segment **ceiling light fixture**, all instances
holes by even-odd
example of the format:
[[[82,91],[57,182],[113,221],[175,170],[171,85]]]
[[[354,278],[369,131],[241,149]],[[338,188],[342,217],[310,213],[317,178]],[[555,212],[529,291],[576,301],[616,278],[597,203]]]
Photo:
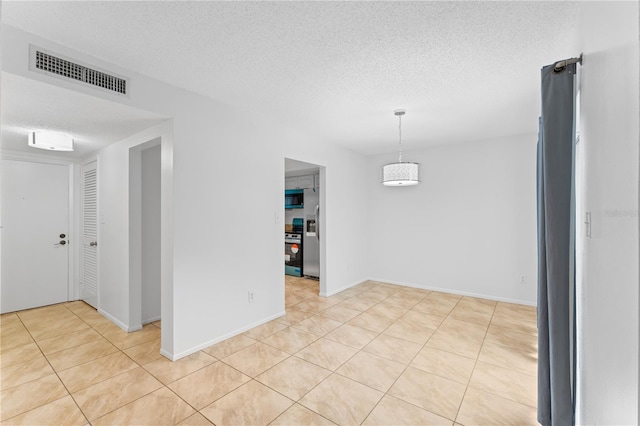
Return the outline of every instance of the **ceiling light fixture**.
[[[386,186],[410,186],[420,184],[420,164],[412,162],[402,162],[402,146],[401,117],[407,112],[402,109],[394,110],[394,115],[398,116],[399,122],[399,157],[398,162],[384,165],[382,169],[382,183]]]
[[[35,148],[60,151],[73,151],[73,139],[71,136],[64,134],[55,132],[43,131],[35,131],[29,133],[28,141],[28,145]]]

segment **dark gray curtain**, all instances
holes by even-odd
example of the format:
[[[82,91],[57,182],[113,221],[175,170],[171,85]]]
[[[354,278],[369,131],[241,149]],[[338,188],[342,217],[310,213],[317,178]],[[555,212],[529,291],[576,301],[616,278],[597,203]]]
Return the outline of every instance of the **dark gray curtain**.
[[[575,80],[576,64],[571,64],[559,73],[554,72],[554,65],[547,66],[542,69],[542,114],[540,121],[537,162],[538,247],[538,421],[544,425],[574,425],[574,392],[573,370],[575,365],[574,346],[575,309],[574,232],[574,210],[573,206],[575,125]]]

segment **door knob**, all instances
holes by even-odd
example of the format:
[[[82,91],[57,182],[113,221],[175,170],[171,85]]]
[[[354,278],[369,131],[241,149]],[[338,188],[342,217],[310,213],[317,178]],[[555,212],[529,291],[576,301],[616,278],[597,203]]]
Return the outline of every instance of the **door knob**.
[[[64,240],[62,240],[58,243],[54,244],[54,246],[65,245],[66,245],[67,242]]]
[[[94,242],[90,242],[89,245],[93,247],[93,246],[97,246],[97,242],[93,241]]]

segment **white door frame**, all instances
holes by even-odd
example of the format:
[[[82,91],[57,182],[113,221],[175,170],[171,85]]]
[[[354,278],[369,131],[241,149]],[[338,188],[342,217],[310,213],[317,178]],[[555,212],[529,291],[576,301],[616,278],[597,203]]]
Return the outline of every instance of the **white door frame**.
[[[68,220],[69,240],[68,285],[68,300],[73,301],[79,299],[79,287],[78,283],[79,265],[77,261],[79,253],[79,227],[76,221],[79,204],[79,200],[77,199],[78,189],[79,163],[77,159],[69,159],[53,155],[11,151],[2,151],[1,159],[6,160],[59,165],[64,165],[68,167],[69,199],[69,211]]]
[[[131,330],[142,329],[142,224],[141,173],[142,169],[141,154],[143,150],[156,146],[161,146],[161,137],[157,137],[153,139],[136,145],[129,148],[129,265],[129,325]],[[161,223],[164,219],[165,218],[161,218]]]

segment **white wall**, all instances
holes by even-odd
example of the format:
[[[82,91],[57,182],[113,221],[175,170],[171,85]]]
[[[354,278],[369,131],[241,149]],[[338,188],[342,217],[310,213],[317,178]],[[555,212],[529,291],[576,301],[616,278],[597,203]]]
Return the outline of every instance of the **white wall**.
[[[578,291],[579,404],[577,418],[579,424],[638,424],[638,312],[639,308],[638,275],[638,220],[639,98],[639,2],[586,2],[580,4],[582,50],[585,59],[580,70],[581,98],[581,149],[585,150],[586,183],[585,208],[592,213],[592,238],[585,241],[584,281]]]
[[[132,295],[128,293],[130,257],[127,240],[129,230],[128,181],[129,148],[160,136],[162,143],[162,354],[176,359],[284,313],[284,281],[282,264],[284,185],[284,157],[326,166],[326,175],[322,176],[325,240],[323,285],[327,294],[365,280],[366,251],[353,249],[363,245],[365,200],[365,157],[308,138],[266,117],[250,117],[228,106],[136,74],[8,26],[2,25],[2,66],[5,71],[87,93],[169,117],[171,121],[102,150],[99,154],[100,212],[105,218],[100,231],[100,307],[122,326],[128,327],[131,321]],[[28,71],[29,43],[130,78],[130,97],[112,96]],[[247,291],[255,292],[255,303],[248,304]]]
[[[161,232],[161,146],[157,145],[141,151],[141,256],[142,265],[141,276],[141,303],[142,307],[141,320],[143,324],[160,319],[161,307],[161,264],[160,260]]]
[[[527,304],[536,304],[536,187],[535,172],[537,135],[531,134],[498,140],[473,142],[405,152],[406,161],[421,162],[421,184],[410,187],[386,187],[381,184],[380,171],[383,164],[397,160],[392,155],[370,157],[367,175],[369,198],[369,223],[367,232],[369,251],[369,271],[373,279]],[[526,283],[521,282],[524,275]]]

